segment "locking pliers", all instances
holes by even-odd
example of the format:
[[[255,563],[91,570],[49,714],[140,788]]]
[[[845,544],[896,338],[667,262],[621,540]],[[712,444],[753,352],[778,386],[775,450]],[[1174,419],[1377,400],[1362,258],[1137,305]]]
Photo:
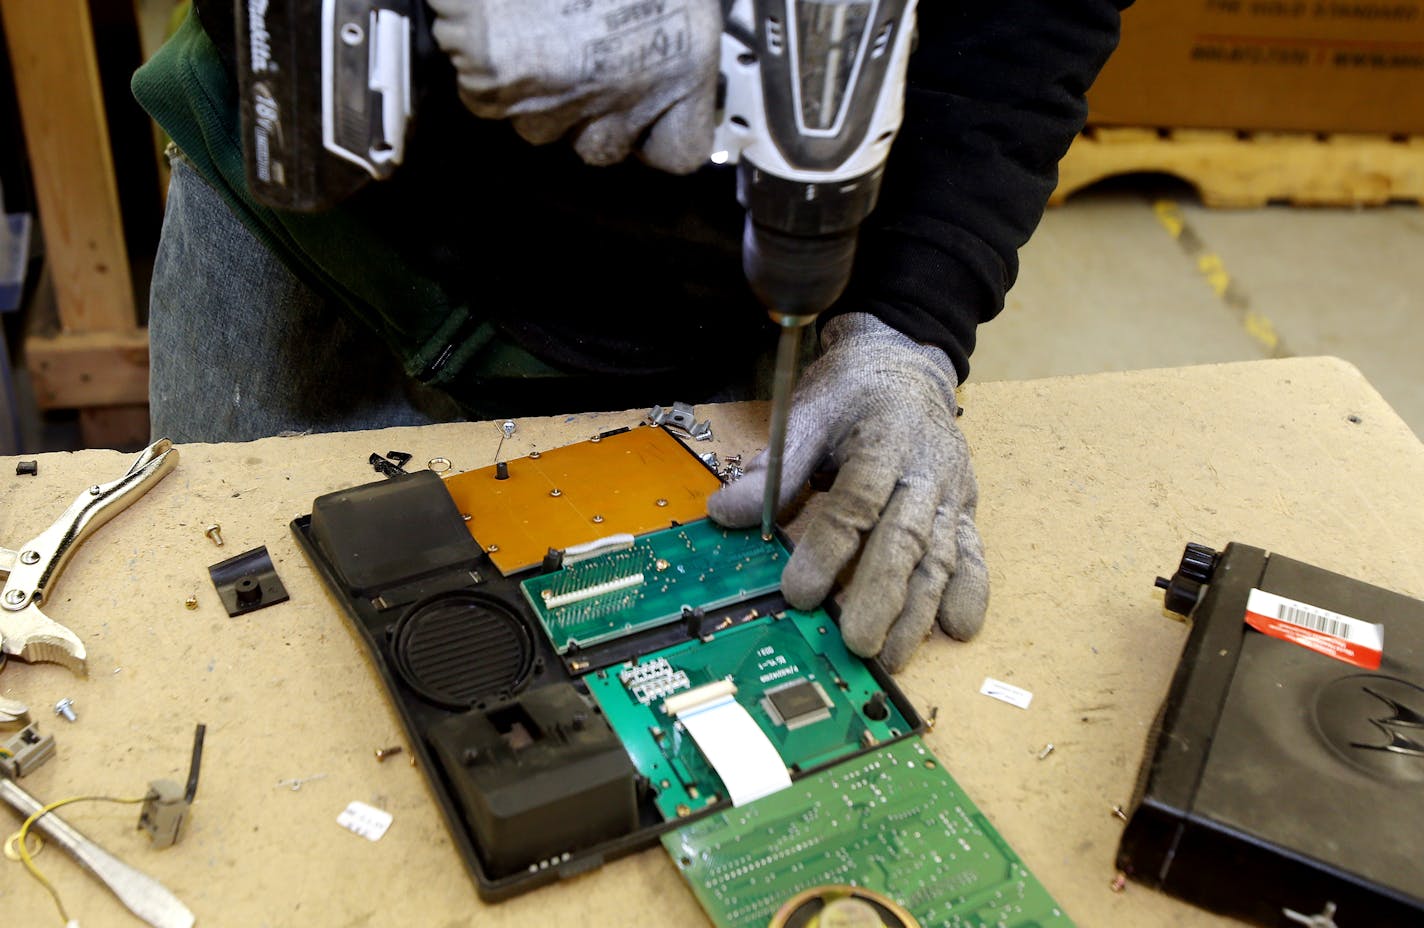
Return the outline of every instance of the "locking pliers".
[[[59,663],[80,674],[86,673],[86,650],[80,639],[69,629],[46,616],[39,608],[77,548],[90,534],[145,493],[176,466],[179,452],[164,438],[143,450],[127,473],[113,482],[93,486],[81,493],[56,522],[17,551],[0,548],[0,579],[6,579],[0,598],[0,651],[26,661],[49,661]]]

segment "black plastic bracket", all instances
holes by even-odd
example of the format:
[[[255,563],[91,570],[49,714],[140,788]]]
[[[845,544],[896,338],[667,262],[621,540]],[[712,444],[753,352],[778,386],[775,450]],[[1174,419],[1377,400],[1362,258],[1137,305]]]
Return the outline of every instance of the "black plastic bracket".
[[[217,592],[230,617],[234,617],[287,601],[289,596],[277,573],[266,547],[261,546],[211,566],[209,572]]]

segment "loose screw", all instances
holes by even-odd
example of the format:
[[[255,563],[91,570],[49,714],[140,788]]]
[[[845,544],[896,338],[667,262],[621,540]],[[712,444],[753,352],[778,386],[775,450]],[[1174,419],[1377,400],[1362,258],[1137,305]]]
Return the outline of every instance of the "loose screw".
[[[501,429],[506,438],[511,438],[517,430],[516,423],[512,420],[506,420],[501,425]]]
[[[378,762],[382,762],[387,758],[402,753],[403,749],[400,745],[390,747],[375,749],[374,754]]]
[[[215,545],[220,547],[225,545],[221,535],[221,526],[215,523],[205,528],[205,535],[211,539]]]
[[[55,704],[54,710],[56,714],[61,716],[71,723],[78,719],[72,709],[73,703],[72,698],[64,697]]]

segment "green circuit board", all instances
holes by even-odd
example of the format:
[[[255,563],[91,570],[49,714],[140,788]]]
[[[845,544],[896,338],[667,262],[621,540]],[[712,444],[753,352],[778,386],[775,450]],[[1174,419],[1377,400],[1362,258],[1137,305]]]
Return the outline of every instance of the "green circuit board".
[[[662,842],[717,928],[764,928],[781,904],[802,890],[830,884],[852,885],[882,893],[908,910],[926,928],[1065,928],[1071,921],[917,737],[889,745],[793,783],[791,787],[747,805],[719,812],[663,835]]]
[[[705,519],[639,536],[632,546],[567,564],[559,570],[523,581],[521,589],[560,655],[575,646],[584,647],[676,620],[688,608],[714,609],[775,590],[789,554],[779,540],[764,541],[756,529],[727,529]]]
[[[832,619],[823,611],[802,612],[791,609],[719,631],[709,640],[695,640],[644,655],[635,663],[617,665],[582,678],[638,768],[654,784],[658,808],[667,819],[692,813],[724,799],[723,782],[680,723],[661,709],[666,696],[725,679],[736,685],[735,697],[769,739],[786,765],[794,770],[810,769],[904,734],[911,729],[897,707],[887,698],[862,659],[849,654]],[[867,706],[879,693],[879,702],[867,712]]]

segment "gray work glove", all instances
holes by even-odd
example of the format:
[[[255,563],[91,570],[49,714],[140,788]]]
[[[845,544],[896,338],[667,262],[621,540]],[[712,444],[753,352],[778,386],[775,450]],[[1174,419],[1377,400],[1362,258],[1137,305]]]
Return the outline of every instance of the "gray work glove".
[[[602,0],[429,0],[436,17],[432,35],[455,64],[463,103],[480,118],[511,119],[515,129],[529,142],[539,145],[570,136],[577,153],[589,164],[604,165],[625,159],[637,144],[639,156],[650,165],[674,173],[689,173],[705,163],[711,151],[722,20],[721,0],[660,0],[656,3],[611,4]]]
[[[784,572],[781,589],[792,606],[809,610],[825,601],[839,572],[861,554],[844,600],[840,624],[847,646],[860,656],[877,656],[892,671],[901,669],[937,622],[953,638],[967,641],[982,627],[988,600],[988,575],[974,518],[978,495],[966,441],[956,423],[956,371],[943,351],[917,343],[868,314],[847,314],[829,320],[822,332],[823,355],[808,367],[795,393],[788,429],[781,499],[789,501],[827,455],[839,471],[823,506],[810,522]],[[712,518],[728,526],[749,526],[759,523],[766,475],[764,454],[752,462],[743,478],[713,494],[707,507]]]

